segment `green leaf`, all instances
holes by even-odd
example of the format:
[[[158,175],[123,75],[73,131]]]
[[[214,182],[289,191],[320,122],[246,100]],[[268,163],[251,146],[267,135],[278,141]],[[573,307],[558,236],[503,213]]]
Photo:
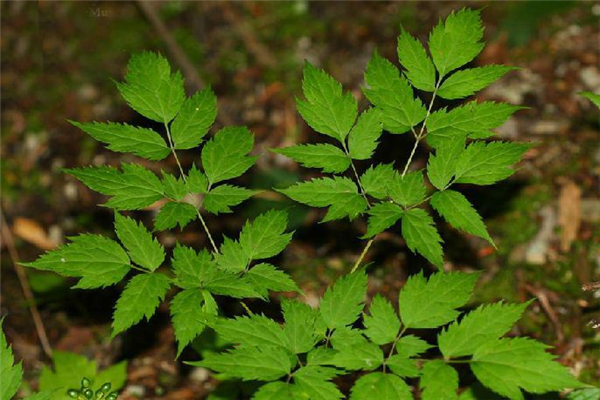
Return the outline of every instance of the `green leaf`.
[[[495,247],[494,241],[491,238],[480,216],[467,199],[461,193],[451,190],[447,190],[440,192],[436,192],[431,199],[431,206],[449,223],[454,227],[476,236],[480,237],[486,240]]]
[[[161,265],[164,260],[165,256],[164,248],[162,246],[143,225],[141,222],[138,222],[131,218],[123,216],[115,212],[115,230],[119,239],[127,250],[129,256],[133,262],[151,271],[155,270]]]
[[[355,184],[351,179],[343,177],[336,177],[332,178],[325,178],[315,179],[297,184],[286,189],[278,189],[279,192],[298,202],[315,207],[330,207],[327,214],[323,220],[325,222],[346,217],[347,216],[352,220],[367,208],[367,204],[364,198],[359,194],[358,189]]]
[[[252,150],[254,142],[253,134],[245,127],[227,127],[222,129],[210,140],[204,145],[201,155],[204,170],[210,184],[212,185],[218,182],[238,177],[248,170],[256,161],[257,157],[246,155]]]
[[[279,381],[275,381],[266,384],[260,387],[253,395],[252,400],[278,400],[283,399],[296,400],[300,400],[303,398],[299,396],[297,389],[295,385]]]
[[[129,106],[145,117],[165,124],[174,118],[185,100],[185,91],[183,87],[183,78],[179,72],[172,73],[168,60],[158,53],[144,52],[132,55],[127,64],[127,74],[123,83],[117,83],[117,87]]]
[[[412,400],[413,398],[410,388],[403,380],[396,376],[379,372],[374,372],[358,378],[351,390],[350,400],[368,400],[375,399],[398,400]]]
[[[296,98],[297,109],[308,125],[316,131],[334,138],[343,142],[355,122],[357,115],[357,105],[356,101],[349,92],[343,94],[341,85],[325,72],[306,62],[303,74],[303,91],[306,101]]]
[[[196,208],[192,205],[187,203],[173,202],[168,202],[160,209],[155,218],[154,224],[155,230],[160,231],[171,229],[179,225],[181,230],[189,223],[197,217]]]
[[[210,281],[206,283],[205,288],[213,294],[229,296],[235,298],[255,298],[262,296],[255,290],[253,286],[245,276],[240,276],[237,274],[217,270]]]
[[[185,93],[183,85],[183,78],[179,72],[172,73],[168,61],[160,54],[149,52],[144,52],[133,55],[130,59],[127,66],[128,70],[124,82],[116,85],[129,106],[142,115],[157,122],[166,123],[172,120],[179,111],[185,100]]]
[[[373,342],[379,345],[384,345],[393,342],[400,329],[400,322],[395,310],[388,300],[377,294],[373,299],[369,309],[370,311],[370,316],[365,315],[363,319],[363,323],[365,327],[365,333],[371,340]]]
[[[429,47],[435,66],[442,77],[449,72],[464,65],[472,60],[480,53],[485,44],[481,40],[483,36],[483,29],[479,11],[465,8],[457,12],[453,12],[448,16],[444,22],[440,22],[432,31],[429,38]]]
[[[366,212],[369,214],[367,231],[363,238],[368,238],[380,233],[394,225],[402,216],[404,213],[402,209],[397,205],[392,203],[377,203]]]
[[[219,272],[216,267],[216,264],[211,255],[207,250],[203,249],[198,253],[193,249],[189,247],[176,244],[171,261],[176,278],[176,284],[183,288],[198,288],[215,279],[215,277]]]
[[[386,364],[392,372],[402,378],[407,377],[418,377],[420,373],[416,360],[409,358],[403,356],[398,354],[395,354],[387,359]]]
[[[260,215],[251,222],[246,222],[240,235],[239,242],[246,255],[249,259],[256,260],[268,258],[272,257],[278,254],[287,246],[291,239],[293,233],[284,233],[287,227],[288,219],[287,212],[280,210],[272,210]]]
[[[71,242],[43,255],[32,263],[23,263],[23,265],[41,270],[52,271],[64,276],[81,278],[74,288],[89,289],[110,286],[120,281],[130,269],[130,261],[126,252],[119,244],[112,240],[99,235],[84,234],[79,236],[70,238]]]
[[[292,366],[290,355],[286,350],[278,347],[261,346],[260,348],[254,347],[239,347],[224,353],[216,354],[209,354],[201,361],[188,363],[195,366],[199,366],[211,369],[219,373],[225,373],[228,377],[246,380],[274,381],[291,372]]]
[[[174,175],[163,172],[162,173],[163,177],[162,182],[164,190],[165,195],[170,198],[176,201],[180,200],[188,194],[188,186],[186,182],[183,177],[177,178]]]
[[[388,196],[388,191],[390,184],[395,178],[396,172],[394,169],[392,164],[379,164],[375,167],[371,166],[363,174],[360,179],[363,188],[366,193],[374,198],[382,200]]]
[[[365,81],[368,87],[362,90],[371,103],[382,111],[382,121],[384,129],[392,133],[401,134],[410,131],[412,127],[423,121],[427,113],[426,108],[419,99],[414,97],[413,91],[407,80],[401,76],[397,68],[386,59],[382,57],[375,51],[371,60],[369,61],[365,75]]]
[[[271,149],[271,151],[288,157],[299,163],[305,167],[315,168],[319,168],[328,173],[341,173],[347,170],[350,165],[351,160],[342,150],[335,146],[328,144],[321,144],[302,144],[279,149]]]
[[[208,191],[208,180],[206,176],[201,172],[197,168],[195,164],[194,164],[188,173],[187,180],[187,188],[188,192],[193,193],[197,193],[206,194]]]
[[[411,84],[418,89],[430,92],[434,92],[436,81],[435,68],[422,43],[417,39],[412,36],[402,28],[398,38],[397,49],[399,59],[401,64],[406,70],[406,75]]]
[[[262,315],[253,314],[249,316],[237,317],[229,319],[221,318],[214,324],[213,329],[226,341],[244,346],[253,346],[257,347],[270,346],[286,348],[290,347],[288,336],[284,332],[282,328],[277,322]]]
[[[447,400],[458,399],[457,393],[459,381],[458,380],[458,374],[456,370],[442,361],[440,360],[430,360],[425,363],[422,368],[422,372],[420,384],[422,389],[422,400],[437,400],[442,399]]]
[[[44,391],[38,392],[26,397],[25,400],[52,400],[52,397],[55,392],[54,390],[46,390],[48,391]]]
[[[301,291],[291,277],[286,273],[277,269],[272,264],[261,263],[251,268],[245,276],[254,288],[255,291],[264,297],[268,297],[268,292],[271,291],[299,292]]]
[[[402,233],[407,245],[412,252],[420,254],[437,267],[441,268],[443,261],[443,252],[441,244],[443,242],[435,226],[432,218],[427,212],[422,209],[415,208],[406,211],[402,218]]]
[[[437,94],[444,99],[457,99],[473,95],[478,91],[488,86],[505,75],[508,72],[517,68],[501,65],[489,65],[489,66],[467,69],[456,72],[446,79],[438,90]]]
[[[589,100],[599,108],[600,108],[600,94],[596,94],[588,91],[578,92],[579,95],[588,99]]]
[[[303,366],[294,373],[294,380],[299,396],[304,399],[319,400],[339,400],[345,398],[339,390],[335,384],[329,381],[340,373],[334,369],[320,366]]]
[[[501,302],[492,304],[483,305],[472,311],[466,315],[457,323],[456,321],[438,335],[438,344],[441,352],[447,358],[459,357],[473,354],[477,348],[506,334],[519,319],[529,303],[515,304],[505,304]]]
[[[314,329],[318,315],[318,310],[314,309],[307,304],[294,300],[282,299],[281,305],[285,322],[284,333],[288,337],[289,349],[294,354],[308,353],[315,345],[319,339]]]
[[[567,394],[566,399],[571,400],[600,400],[600,388],[587,388],[583,389],[574,391]]]
[[[195,288],[190,288],[182,291],[175,295],[171,301],[170,306],[171,317],[174,330],[178,345],[177,358],[186,346],[203,331],[209,319],[217,314],[217,306],[211,295],[206,291],[201,291]]]
[[[427,121],[427,141],[430,146],[437,148],[444,142],[457,136],[476,138],[485,138],[493,135],[489,130],[499,127],[505,122],[517,111],[523,108],[505,103],[489,102],[478,103],[474,101],[459,107],[454,108],[448,112],[445,108],[434,112],[430,116]]]
[[[333,287],[329,287],[322,298],[320,305],[320,313],[327,327],[331,329],[340,328],[351,324],[357,320],[362,310],[367,287],[367,277],[364,271],[358,271],[353,273],[346,275],[337,280]]]
[[[114,365],[102,371],[98,372],[96,362],[80,355],[66,352],[54,351],[53,356],[54,371],[45,365],[42,369],[39,381],[39,389],[44,392],[53,392],[49,398],[50,400],[65,400],[66,396],[65,392],[69,389],[81,387],[81,382],[84,377],[92,381],[91,389],[95,391],[99,389],[105,383],[111,383],[112,390],[118,390],[123,387],[126,381],[127,373],[126,375],[127,362],[122,362]]]
[[[350,157],[357,160],[366,160],[371,158],[379,143],[378,141],[382,133],[381,110],[374,108],[370,108],[361,114],[356,124],[349,133],[348,142],[348,149]]]
[[[132,210],[144,208],[163,198],[163,186],[160,180],[152,172],[137,164],[122,164],[123,173],[111,167],[104,166],[98,167],[87,167],[83,168],[66,170],[66,172],[74,176],[91,189],[106,195],[110,195],[115,196],[106,203],[106,206],[119,210]]]
[[[175,149],[189,149],[198,146],[214,122],[217,114],[217,101],[216,97],[210,88],[199,91],[191,97],[185,100],[181,109],[172,123],[170,130]]]
[[[156,309],[165,297],[167,291],[170,287],[170,283],[169,278],[162,274],[147,273],[134,276],[127,285],[116,304],[112,322],[113,330],[112,337],[138,323],[144,316],[148,321],[155,312]]]
[[[527,144],[517,143],[495,142],[488,143],[478,142],[474,142],[466,148],[459,158],[456,168],[456,183],[468,183],[480,185],[489,185],[504,179],[512,175],[514,171],[510,166],[519,161],[523,155],[531,146]]]
[[[573,377],[567,368],[553,360],[555,356],[545,351],[548,346],[528,338],[505,338],[486,343],[475,351],[471,364],[471,369],[479,381],[484,385],[495,392],[512,400],[520,400],[525,399],[520,389],[537,394],[553,391],[560,391],[566,388],[578,388],[584,386]]]
[[[427,280],[422,273],[410,276],[399,296],[399,307],[401,320],[407,328],[420,328],[425,329],[438,327],[454,320],[460,313],[455,309],[465,305],[471,296],[478,274],[455,272],[445,273],[439,272],[432,275]]]
[[[225,213],[231,213],[232,211],[230,207],[236,206],[259,192],[252,190],[227,184],[223,184],[213,189],[211,189],[205,197],[203,205],[206,210],[207,211],[214,214]]]
[[[232,272],[241,272],[245,270],[249,264],[251,260],[246,254],[239,242],[224,236],[222,244],[220,248],[220,253],[216,255],[216,260],[220,268]]]
[[[367,340],[363,335],[361,330],[355,329],[348,327],[342,327],[335,329],[330,338],[330,342],[333,348],[340,351],[348,348],[352,349],[357,346],[361,345],[368,344]]]
[[[389,186],[389,196],[397,203],[406,207],[421,203],[425,198],[427,193],[427,189],[425,185],[422,171],[414,171],[402,176],[400,174],[396,174]]]
[[[23,375],[22,361],[14,365],[14,358],[12,348],[8,346],[7,340],[2,327],[3,323],[3,318],[0,322],[0,379],[2,383],[0,386],[0,399],[5,400],[11,400],[20,387]]]
[[[165,158],[171,153],[163,138],[158,133],[151,129],[136,127],[126,124],[122,124],[110,122],[106,123],[95,122],[87,123],[80,123],[73,121],[68,121],[73,125],[82,130],[98,141],[107,144],[107,148],[115,152],[130,153],[151,160],[161,160]]]
[[[427,169],[428,178],[433,186],[440,190],[445,190],[449,185],[456,172],[456,166],[461,155],[465,148],[465,137],[458,135],[441,143],[436,150],[435,155],[431,154],[429,158]]]
[[[423,353],[429,349],[433,347],[423,340],[413,335],[407,335],[400,338],[397,342],[396,348],[396,352],[403,357],[413,357]]]

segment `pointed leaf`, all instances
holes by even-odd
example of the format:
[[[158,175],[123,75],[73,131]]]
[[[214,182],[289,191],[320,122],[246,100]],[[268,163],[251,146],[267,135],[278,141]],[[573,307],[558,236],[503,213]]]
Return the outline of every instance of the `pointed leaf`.
[[[363,323],[365,327],[365,334],[375,343],[379,345],[385,345],[394,341],[400,329],[400,322],[395,310],[388,300],[377,294],[373,299],[369,309],[371,316],[365,315],[363,319]]]
[[[349,154],[353,159],[360,160],[366,160],[371,158],[379,143],[378,140],[382,133],[381,110],[374,108],[370,108],[361,114],[356,124],[350,132],[348,139],[348,146]]]
[[[161,231],[171,229],[179,225],[181,230],[189,223],[197,217],[196,208],[192,205],[187,203],[173,202],[169,202],[160,209],[155,218],[154,225],[156,231]]]
[[[447,99],[457,99],[473,95],[478,91],[488,86],[505,75],[508,72],[517,68],[501,65],[489,65],[489,66],[467,69],[456,72],[446,79],[438,90],[437,94],[441,97]]]
[[[211,185],[226,180],[238,177],[248,170],[256,161],[257,157],[247,155],[252,149],[254,142],[253,134],[245,127],[227,127],[222,129],[210,140],[204,145],[201,155],[205,173]]]
[[[358,378],[351,390],[350,400],[368,400],[375,399],[398,400],[412,400],[413,398],[410,388],[403,380],[396,376],[379,372],[374,372]]]
[[[132,261],[145,268],[151,271],[155,270],[161,265],[164,260],[165,256],[164,248],[141,223],[131,218],[123,216],[115,212],[115,230],[119,239],[125,247]]]
[[[434,92],[436,81],[435,68],[422,43],[417,39],[412,36],[402,28],[398,38],[397,51],[400,62],[406,70],[406,75],[411,84],[418,89],[430,92]]]
[[[394,225],[402,216],[404,213],[402,209],[398,205],[391,203],[377,203],[367,211],[369,215],[367,231],[363,238],[368,238],[380,233]]]
[[[359,271],[346,275],[337,280],[333,287],[328,288],[323,297],[320,304],[320,312],[327,327],[331,329],[340,328],[351,324],[357,320],[363,308],[363,301],[366,293],[367,277],[363,271]]]
[[[223,184],[209,191],[205,196],[203,205],[206,210],[207,211],[214,214],[225,213],[231,213],[232,211],[230,207],[237,206],[252,196],[258,193],[258,191],[251,190],[241,187],[225,184]]]
[[[421,209],[415,208],[406,211],[402,217],[402,233],[407,245],[412,252],[420,254],[437,267],[441,268],[443,261],[443,252],[441,244],[443,242],[438,232],[430,215],[425,211]]]
[[[189,149],[198,146],[212,125],[217,115],[217,102],[216,97],[210,88],[199,91],[191,97],[185,100],[178,114],[172,123],[170,129],[175,149]]]
[[[350,165],[350,159],[342,150],[335,146],[328,144],[302,144],[279,149],[272,149],[271,151],[288,157],[299,163],[305,167],[322,169],[325,173],[341,173],[347,170]]]
[[[456,370],[442,361],[440,360],[432,360],[426,362],[423,366],[420,384],[422,389],[422,400],[437,400],[442,399],[446,400],[458,399],[457,391],[458,389],[458,374]]]

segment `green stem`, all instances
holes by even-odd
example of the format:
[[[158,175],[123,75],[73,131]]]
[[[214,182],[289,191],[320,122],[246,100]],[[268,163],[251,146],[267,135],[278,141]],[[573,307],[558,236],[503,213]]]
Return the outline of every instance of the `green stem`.
[[[178,166],[181,176],[185,183],[187,183],[187,179],[175,149],[172,139],[169,127],[167,123],[164,124],[166,130],[169,146],[172,153]],[[218,254],[219,252],[218,248],[215,243],[207,225],[205,221],[200,212],[199,208],[195,208],[197,216],[202,225],[204,230],[206,233],[214,252]]]
[[[355,263],[351,271],[351,273],[353,273],[357,270],[374,241],[376,237],[372,237],[367,243],[356,262]]]
[[[388,354],[386,358],[383,363],[383,370],[384,374],[386,372],[387,364],[388,360],[390,359],[394,352],[396,346],[399,340],[403,335],[406,331],[407,327],[403,327],[396,337]]]

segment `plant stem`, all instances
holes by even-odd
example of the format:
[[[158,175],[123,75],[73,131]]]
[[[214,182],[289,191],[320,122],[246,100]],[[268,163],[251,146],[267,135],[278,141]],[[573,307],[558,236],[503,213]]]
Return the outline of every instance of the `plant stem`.
[[[383,372],[385,373],[386,371],[387,363],[393,354],[398,341],[403,335],[406,331],[407,327],[403,327],[396,337],[394,341],[386,358],[383,363]]]
[[[373,243],[376,237],[372,237],[367,243],[356,262],[355,263],[350,273],[354,273],[360,265],[366,254]]]
[[[185,183],[187,183],[187,178],[184,172],[181,164],[173,144],[169,127],[167,123],[164,123],[167,135],[169,146],[172,153],[178,166],[181,176]],[[194,207],[196,211],[196,214],[201,223],[215,253],[219,253],[218,247],[216,245],[214,241],[207,225],[199,209]]]
[[[366,195],[366,193],[363,187],[359,176],[356,168],[351,157],[348,149],[345,143],[346,142],[342,142],[342,146],[345,153],[349,159],[350,161],[351,168],[353,172],[358,186],[361,194],[365,200],[368,206],[369,207],[370,207],[370,203]]]

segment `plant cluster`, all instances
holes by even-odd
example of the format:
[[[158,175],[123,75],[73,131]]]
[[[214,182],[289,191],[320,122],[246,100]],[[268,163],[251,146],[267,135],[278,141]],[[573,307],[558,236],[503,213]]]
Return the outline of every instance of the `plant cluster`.
[[[375,52],[366,69],[364,93],[371,106],[359,114],[357,100],[326,73],[306,62],[303,83],[304,99],[297,99],[298,111],[312,129],[331,138],[330,143],[302,144],[273,151],[331,174],[278,190],[293,200],[315,207],[329,207],[322,222],[368,215],[367,242],[353,269],[327,290],[316,309],[295,298],[281,300],[283,323],[246,309],[248,315],[231,317],[219,305],[219,297],[269,299],[270,291],[302,293],[291,277],[267,261],[282,252],[291,240],[285,211],[269,211],[245,223],[237,238],[212,236],[205,217],[227,213],[257,192],[229,183],[252,167],[258,158],[250,155],[255,139],[246,127],[225,127],[206,139],[217,113],[215,94],[208,88],[186,98],[182,78],[161,55],[147,52],[132,56],[124,82],[116,84],[129,107],[163,127],[163,135],[152,129],[111,122],[72,123],[111,149],[157,162],[173,155],[179,170],[178,176],[162,171],[160,176],[138,163],[122,163],[120,169],[104,165],[66,170],[91,189],[111,197],[104,205],[114,210],[116,239],[89,233],[70,238],[70,242],[25,265],[79,279],[75,289],[96,289],[127,282],[115,307],[112,325],[113,337],[154,314],[161,303],[168,299],[179,354],[208,327],[229,344],[225,351],[205,353],[202,360],[191,363],[217,371],[219,378],[264,382],[253,395],[253,399],[340,399],[345,397],[333,380],[350,373],[357,378],[350,391],[350,399],[412,399],[417,387],[421,399],[459,399],[459,376],[455,364],[467,364],[479,382],[496,393],[511,399],[524,399],[523,391],[541,393],[583,386],[537,340],[505,337],[530,303],[512,304],[501,302],[481,306],[465,314],[458,310],[468,303],[478,277],[477,273],[437,272],[427,277],[422,273],[410,277],[399,295],[398,308],[378,294],[366,306],[368,276],[361,262],[376,235],[399,224],[407,246],[440,269],[443,263],[442,241],[427,205],[454,227],[493,243],[478,212],[456,188],[457,184],[491,185],[510,176],[529,144],[485,140],[520,107],[503,103],[471,101],[459,106],[434,109],[435,98],[454,100],[471,96],[514,68],[498,65],[457,70],[472,61],[483,49],[483,29],[478,11],[462,9],[440,22],[429,35],[429,54],[421,42],[402,29],[398,41],[398,55],[402,70]],[[153,232],[185,227],[194,219],[200,220],[210,247],[199,251],[177,243],[170,256],[148,228],[124,212],[143,209],[159,201],[163,203],[154,221]],[[354,162],[371,160],[383,133],[413,135],[416,141],[408,159],[399,170],[392,164],[369,165],[361,175]],[[424,140],[432,150],[425,170],[410,170],[413,155]],[[180,162],[177,151],[196,149],[201,163],[187,168]],[[460,399],[478,398],[471,389],[461,392]],[[415,93],[416,89],[430,99],[427,106]],[[434,345],[430,339],[429,329],[438,334]]]

